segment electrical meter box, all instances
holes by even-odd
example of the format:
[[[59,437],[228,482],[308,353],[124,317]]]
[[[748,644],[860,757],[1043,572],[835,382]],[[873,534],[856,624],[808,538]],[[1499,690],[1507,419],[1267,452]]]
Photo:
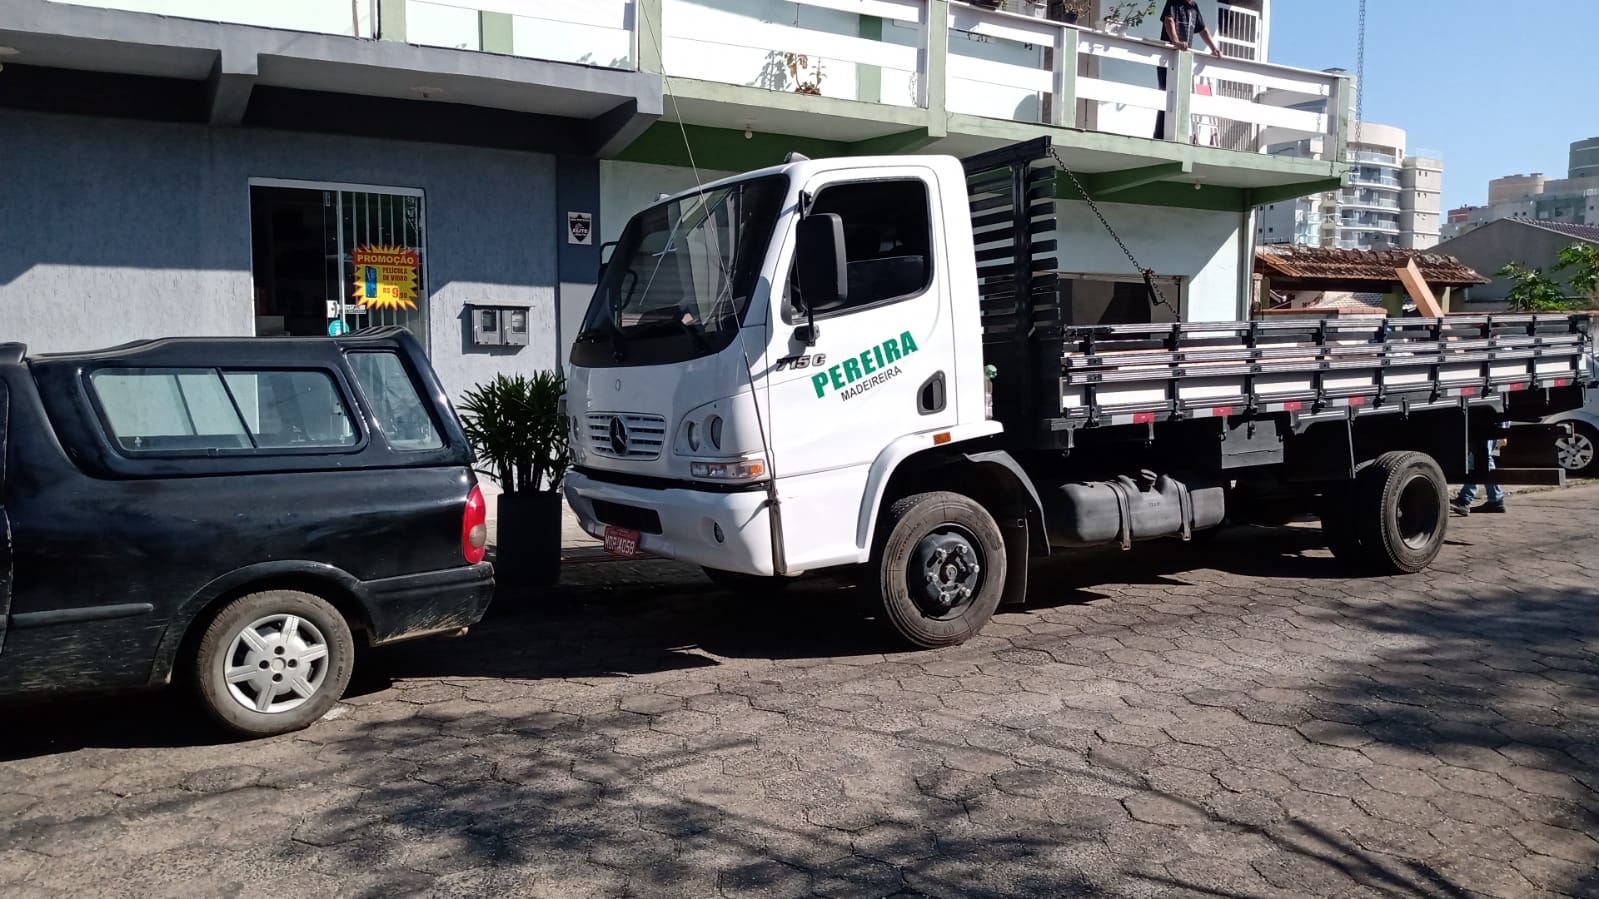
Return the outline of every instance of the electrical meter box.
[[[492,304],[471,304],[468,309],[471,321],[472,345],[477,346],[527,346],[530,341],[530,311],[528,306]]]

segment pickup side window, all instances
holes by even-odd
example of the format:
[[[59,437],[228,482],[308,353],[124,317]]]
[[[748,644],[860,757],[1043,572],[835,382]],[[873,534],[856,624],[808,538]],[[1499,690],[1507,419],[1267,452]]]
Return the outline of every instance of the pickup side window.
[[[809,214],[833,213],[841,216],[846,246],[848,295],[843,305],[814,309],[817,316],[834,315],[923,294],[931,284],[932,270],[931,236],[928,189],[920,179],[894,179],[835,184],[823,188],[817,195]],[[791,291],[798,291],[791,277]]]
[[[165,453],[195,454],[354,447],[359,441],[338,388],[326,372],[311,370],[219,370],[207,368],[107,368],[94,371],[89,378],[91,390],[114,444],[126,454]]]
[[[442,440],[432,418],[429,404],[425,403],[399,355],[392,352],[363,351],[348,354],[349,362],[362,391],[372,409],[380,428],[392,446],[400,450],[427,450],[442,447]]]

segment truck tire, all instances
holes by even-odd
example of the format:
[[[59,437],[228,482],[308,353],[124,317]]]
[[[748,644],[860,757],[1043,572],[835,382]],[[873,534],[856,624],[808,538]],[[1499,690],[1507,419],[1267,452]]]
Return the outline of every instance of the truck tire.
[[[1442,547],[1448,524],[1448,486],[1440,467],[1430,456],[1420,452],[1399,451],[1382,454],[1357,473],[1355,492],[1358,532],[1362,553],[1370,565],[1386,573],[1415,573],[1424,569],[1435,559]]]
[[[734,592],[754,591],[777,592],[784,590],[791,585],[793,578],[785,577],[772,577],[751,575],[702,566],[702,570],[709,579],[718,586]]]
[[[1007,570],[1003,536],[992,516],[976,501],[952,492],[929,492],[902,498],[890,506],[884,526],[886,536],[876,554],[875,567],[884,624],[898,637],[920,648],[934,648],[962,643],[979,632],[993,614],[1002,597]]]
[[[320,597],[299,591],[277,590],[247,594],[224,605],[202,633],[194,658],[193,683],[202,705],[217,723],[236,734],[248,737],[265,737],[302,729],[323,716],[342,696],[350,679],[354,656],[354,642],[349,626],[339,611]]]

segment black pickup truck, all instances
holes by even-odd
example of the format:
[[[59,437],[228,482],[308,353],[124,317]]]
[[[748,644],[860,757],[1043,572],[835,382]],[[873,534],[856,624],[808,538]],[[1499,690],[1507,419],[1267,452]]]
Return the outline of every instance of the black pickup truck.
[[[177,680],[191,684],[205,709],[222,725],[237,734],[259,736],[299,729],[322,716],[342,695],[350,676],[357,639],[372,645],[461,629],[480,621],[493,594],[493,568],[485,561],[486,513],[460,423],[416,340],[392,327],[336,339],[176,338],[134,343],[102,351],[29,357],[22,344],[0,343],[0,598],[0,700],[161,685]]]

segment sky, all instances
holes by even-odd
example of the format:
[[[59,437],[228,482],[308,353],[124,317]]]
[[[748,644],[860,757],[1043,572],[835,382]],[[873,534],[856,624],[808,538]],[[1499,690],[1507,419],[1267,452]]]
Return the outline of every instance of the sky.
[[[1566,176],[1570,142],[1599,135],[1599,22],[1595,0],[1520,0],[1514,3],[1479,0],[1368,0],[1364,120],[1401,127],[1407,132],[1407,153],[1421,147],[1443,154],[1443,208],[1486,203],[1488,180],[1508,174],[1541,172],[1550,177]],[[1311,69],[1338,67],[1356,72],[1359,0],[1273,0],[1269,62]]]

